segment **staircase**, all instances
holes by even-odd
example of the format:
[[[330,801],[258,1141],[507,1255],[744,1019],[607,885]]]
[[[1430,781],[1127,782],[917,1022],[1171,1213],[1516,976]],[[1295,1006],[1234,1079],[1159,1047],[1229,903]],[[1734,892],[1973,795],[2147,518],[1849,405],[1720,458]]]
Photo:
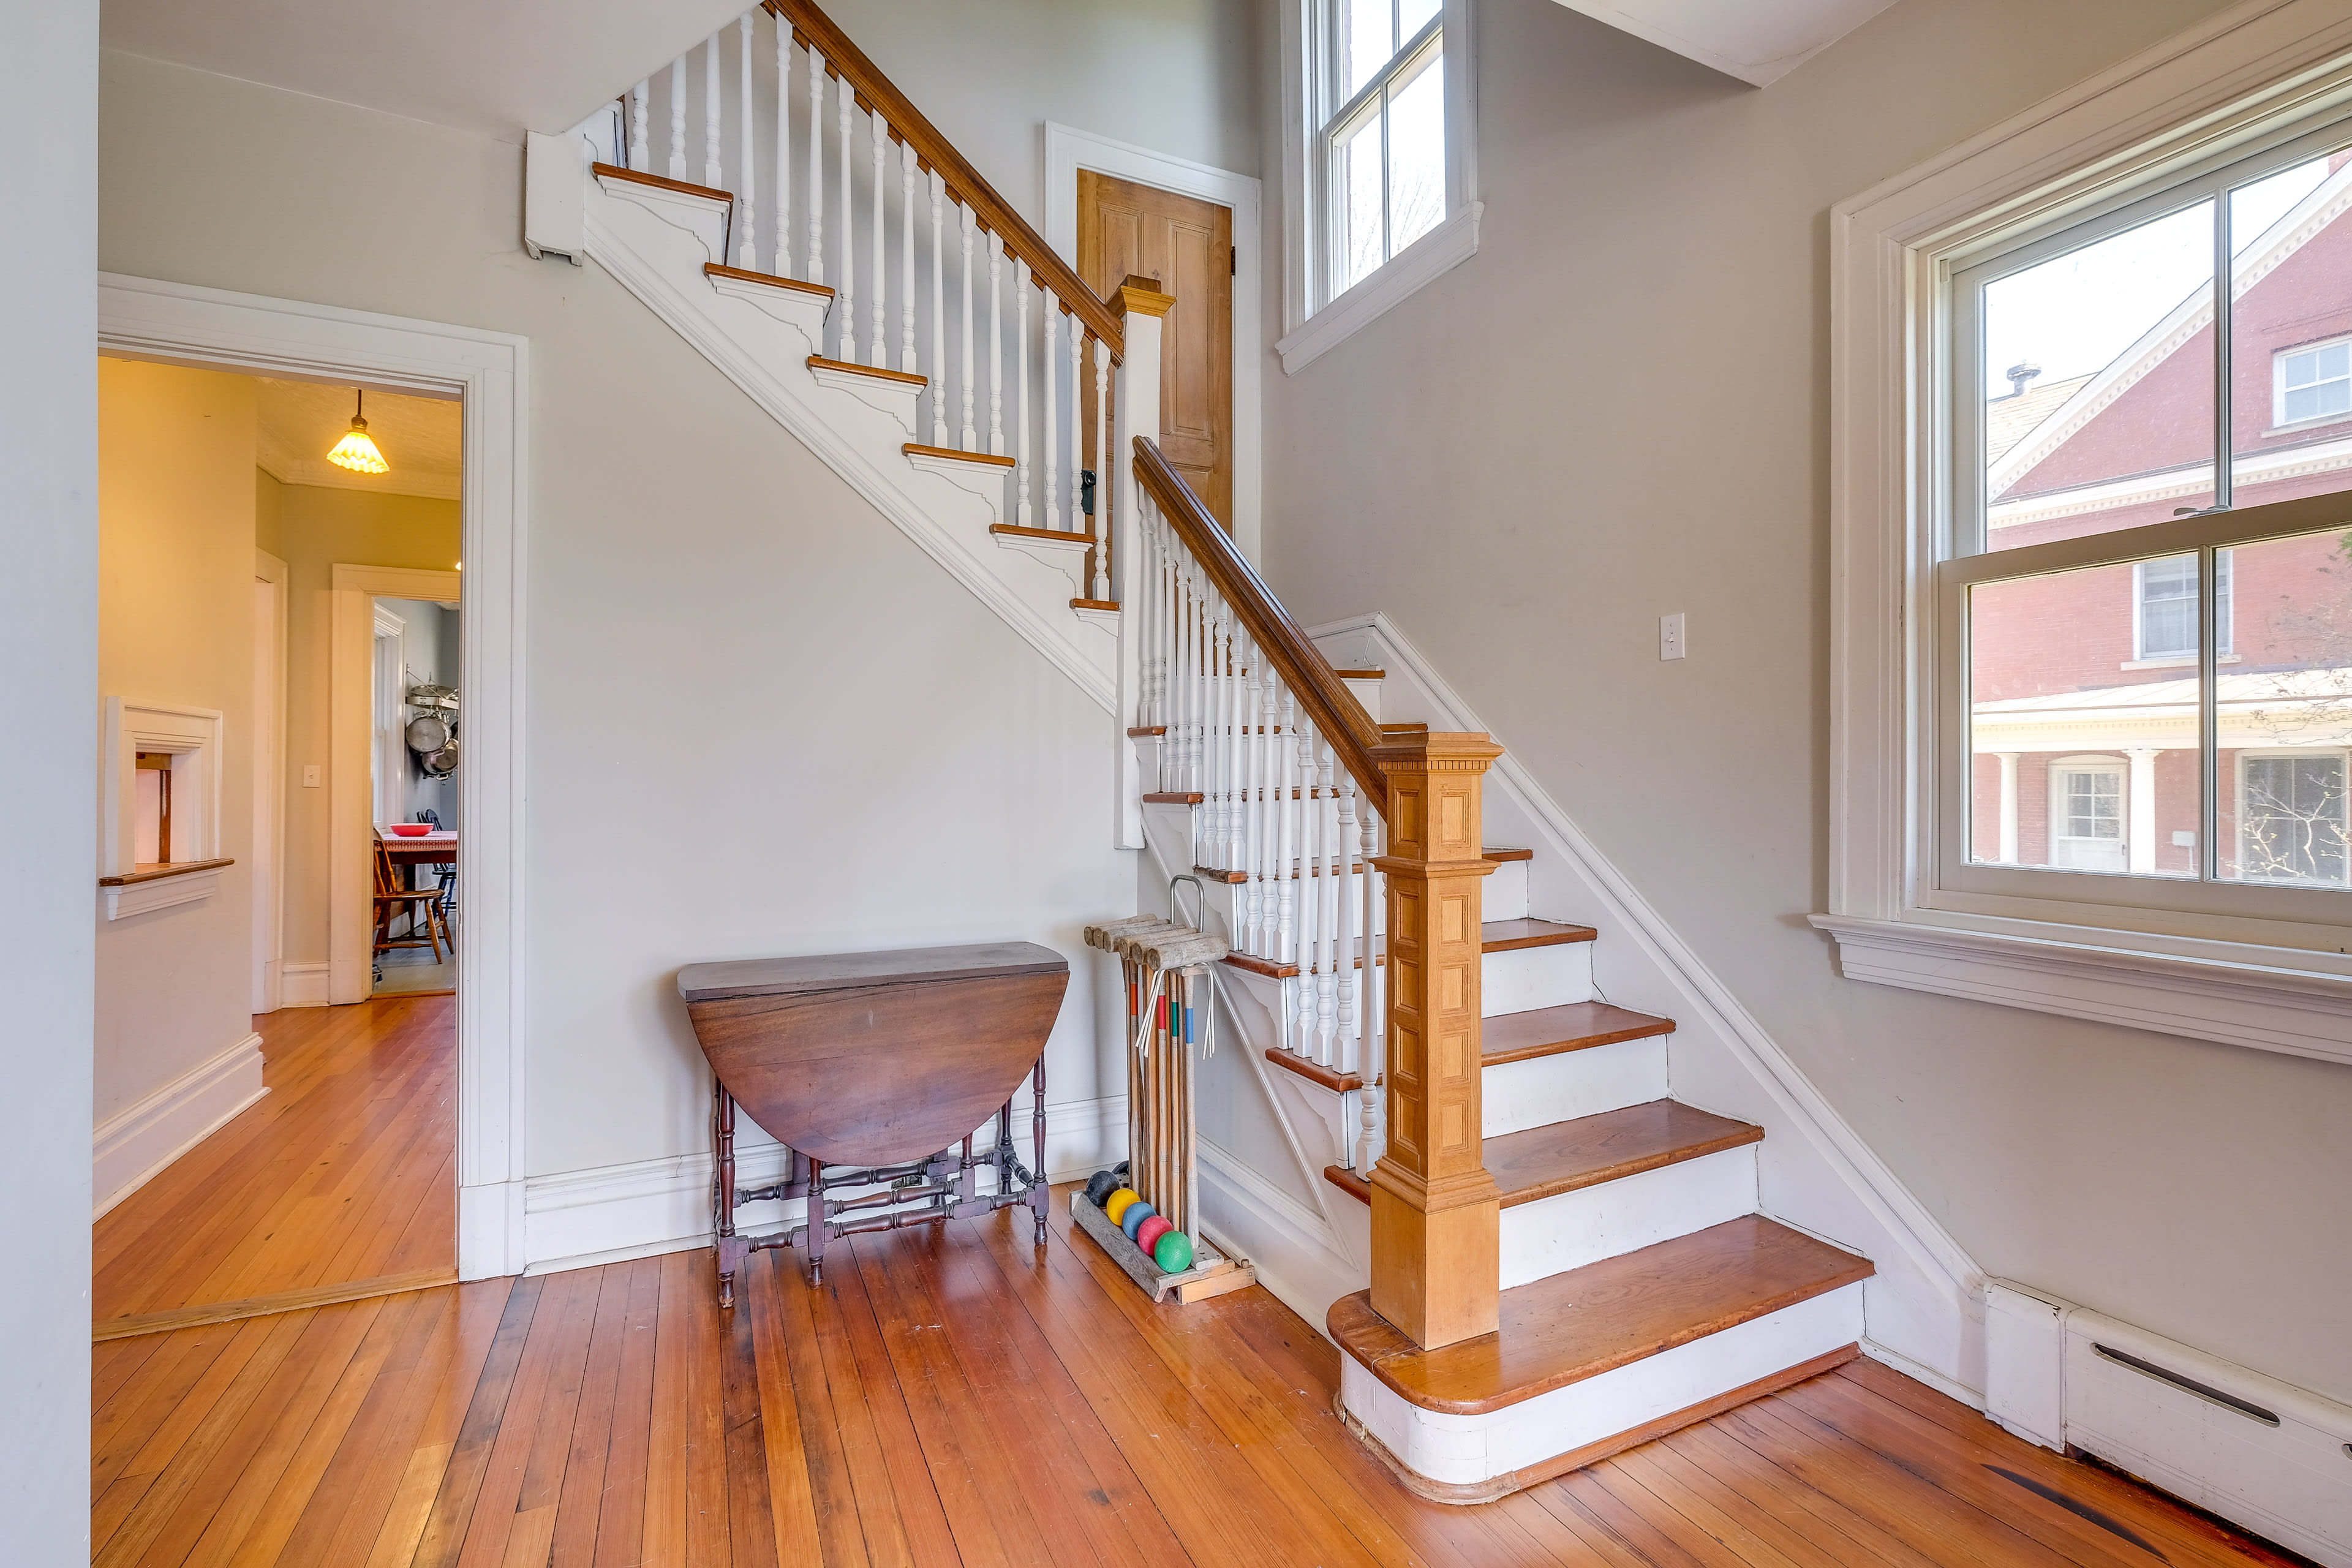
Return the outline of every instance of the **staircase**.
[[[563,137],[531,138],[528,237],[536,249],[593,258],[1118,719],[1119,841],[1208,886],[1204,920],[1233,944],[1219,989],[1222,1034],[1244,1041],[1294,1150],[1313,1150],[1362,1288],[1330,1302],[1326,1326],[1343,1352],[1340,1416],[1416,1493],[1447,1502],[1486,1501],[1820,1372],[1856,1353],[1870,1263],[1759,1213],[1759,1127],[1675,1099],[1671,1020],[1611,1005],[1594,983],[1598,931],[1535,903],[1532,852],[1482,845],[1479,778],[1500,750],[1485,738],[1380,719],[1381,671],[1332,667],[1157,452],[1160,319],[1173,301],[1139,279],[1099,299],[807,0],[770,0]]]

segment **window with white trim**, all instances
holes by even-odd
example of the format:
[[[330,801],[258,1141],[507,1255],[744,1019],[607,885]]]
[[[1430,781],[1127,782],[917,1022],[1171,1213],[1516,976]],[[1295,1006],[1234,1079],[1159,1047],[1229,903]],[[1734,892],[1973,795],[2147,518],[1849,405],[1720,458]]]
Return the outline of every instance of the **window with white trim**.
[[[2348,779],[2347,753],[2338,750],[2238,753],[2236,858],[2247,879],[2333,887],[2352,885],[2352,853],[2347,850],[2352,834],[2352,779]]]
[[[2283,426],[2352,416],[2352,338],[2279,351],[2273,355],[2273,426]]]
[[[2135,567],[2137,616],[2134,657],[2139,660],[2194,659],[2197,654],[2199,622],[2199,558],[2193,553],[2137,563]],[[2218,574],[2215,599],[2218,646],[2224,655],[2231,650],[2230,551],[2216,551]]]

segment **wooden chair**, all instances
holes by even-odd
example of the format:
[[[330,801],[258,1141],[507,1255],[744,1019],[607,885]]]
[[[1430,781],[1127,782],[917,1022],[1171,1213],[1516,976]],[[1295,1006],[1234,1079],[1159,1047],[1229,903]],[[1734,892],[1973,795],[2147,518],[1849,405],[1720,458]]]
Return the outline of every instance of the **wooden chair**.
[[[454,939],[450,937],[440,888],[405,889],[380,829],[374,835],[374,952],[379,954],[390,949],[431,946],[437,963],[443,961],[443,943],[446,939],[454,956]],[[391,928],[394,916],[404,911],[408,916],[407,935],[393,937]],[[421,910],[425,922],[424,936],[417,935],[416,921]]]

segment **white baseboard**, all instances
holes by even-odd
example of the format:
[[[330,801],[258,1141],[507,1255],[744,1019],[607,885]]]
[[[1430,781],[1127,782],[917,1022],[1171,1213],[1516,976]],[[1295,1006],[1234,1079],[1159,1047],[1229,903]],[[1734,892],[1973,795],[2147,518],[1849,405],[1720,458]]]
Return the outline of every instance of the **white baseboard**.
[[[325,962],[299,963],[286,963],[279,967],[279,1005],[280,1008],[326,1006],[330,1005],[330,965]]]
[[[257,1033],[247,1036],[98,1125],[93,1139],[93,1219],[110,1211],[172,1163],[264,1095],[262,1042]]]
[[[1220,1247],[1254,1264],[1258,1281],[1318,1333],[1328,1335],[1326,1321],[1331,1302],[1365,1288],[1368,1281],[1363,1269],[1324,1218],[1267,1182],[1234,1153],[1202,1139],[1197,1149],[1203,1227]]]
[[[715,1161],[708,1151],[536,1176],[523,1184],[523,1273],[536,1275],[707,1246],[711,1238],[709,1206]],[[1126,1099],[1115,1098],[1047,1104],[1046,1164],[1050,1181],[1079,1180],[1120,1158],[1126,1137]],[[783,1145],[757,1137],[738,1139],[736,1176],[740,1185],[761,1185],[782,1179],[788,1161]],[[798,1201],[753,1204],[738,1210],[738,1227],[749,1229],[800,1222],[802,1205]],[[1031,1148],[1027,1104],[1016,1100],[1013,1112],[1014,1145],[1025,1161]]]

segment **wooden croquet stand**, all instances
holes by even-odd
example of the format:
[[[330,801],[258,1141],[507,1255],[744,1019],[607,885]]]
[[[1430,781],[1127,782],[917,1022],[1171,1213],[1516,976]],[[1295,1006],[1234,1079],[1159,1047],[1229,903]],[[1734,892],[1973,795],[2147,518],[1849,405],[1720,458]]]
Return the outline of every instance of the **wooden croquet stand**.
[[[1074,1222],[1100,1246],[1139,1286],[1157,1300],[1165,1301],[1172,1296],[1179,1304],[1189,1304],[1241,1289],[1255,1282],[1255,1267],[1246,1260],[1225,1257],[1203,1236],[1194,1232],[1194,1266],[1180,1272],[1164,1273],[1122,1229],[1080,1191],[1070,1194],[1070,1210]]]

